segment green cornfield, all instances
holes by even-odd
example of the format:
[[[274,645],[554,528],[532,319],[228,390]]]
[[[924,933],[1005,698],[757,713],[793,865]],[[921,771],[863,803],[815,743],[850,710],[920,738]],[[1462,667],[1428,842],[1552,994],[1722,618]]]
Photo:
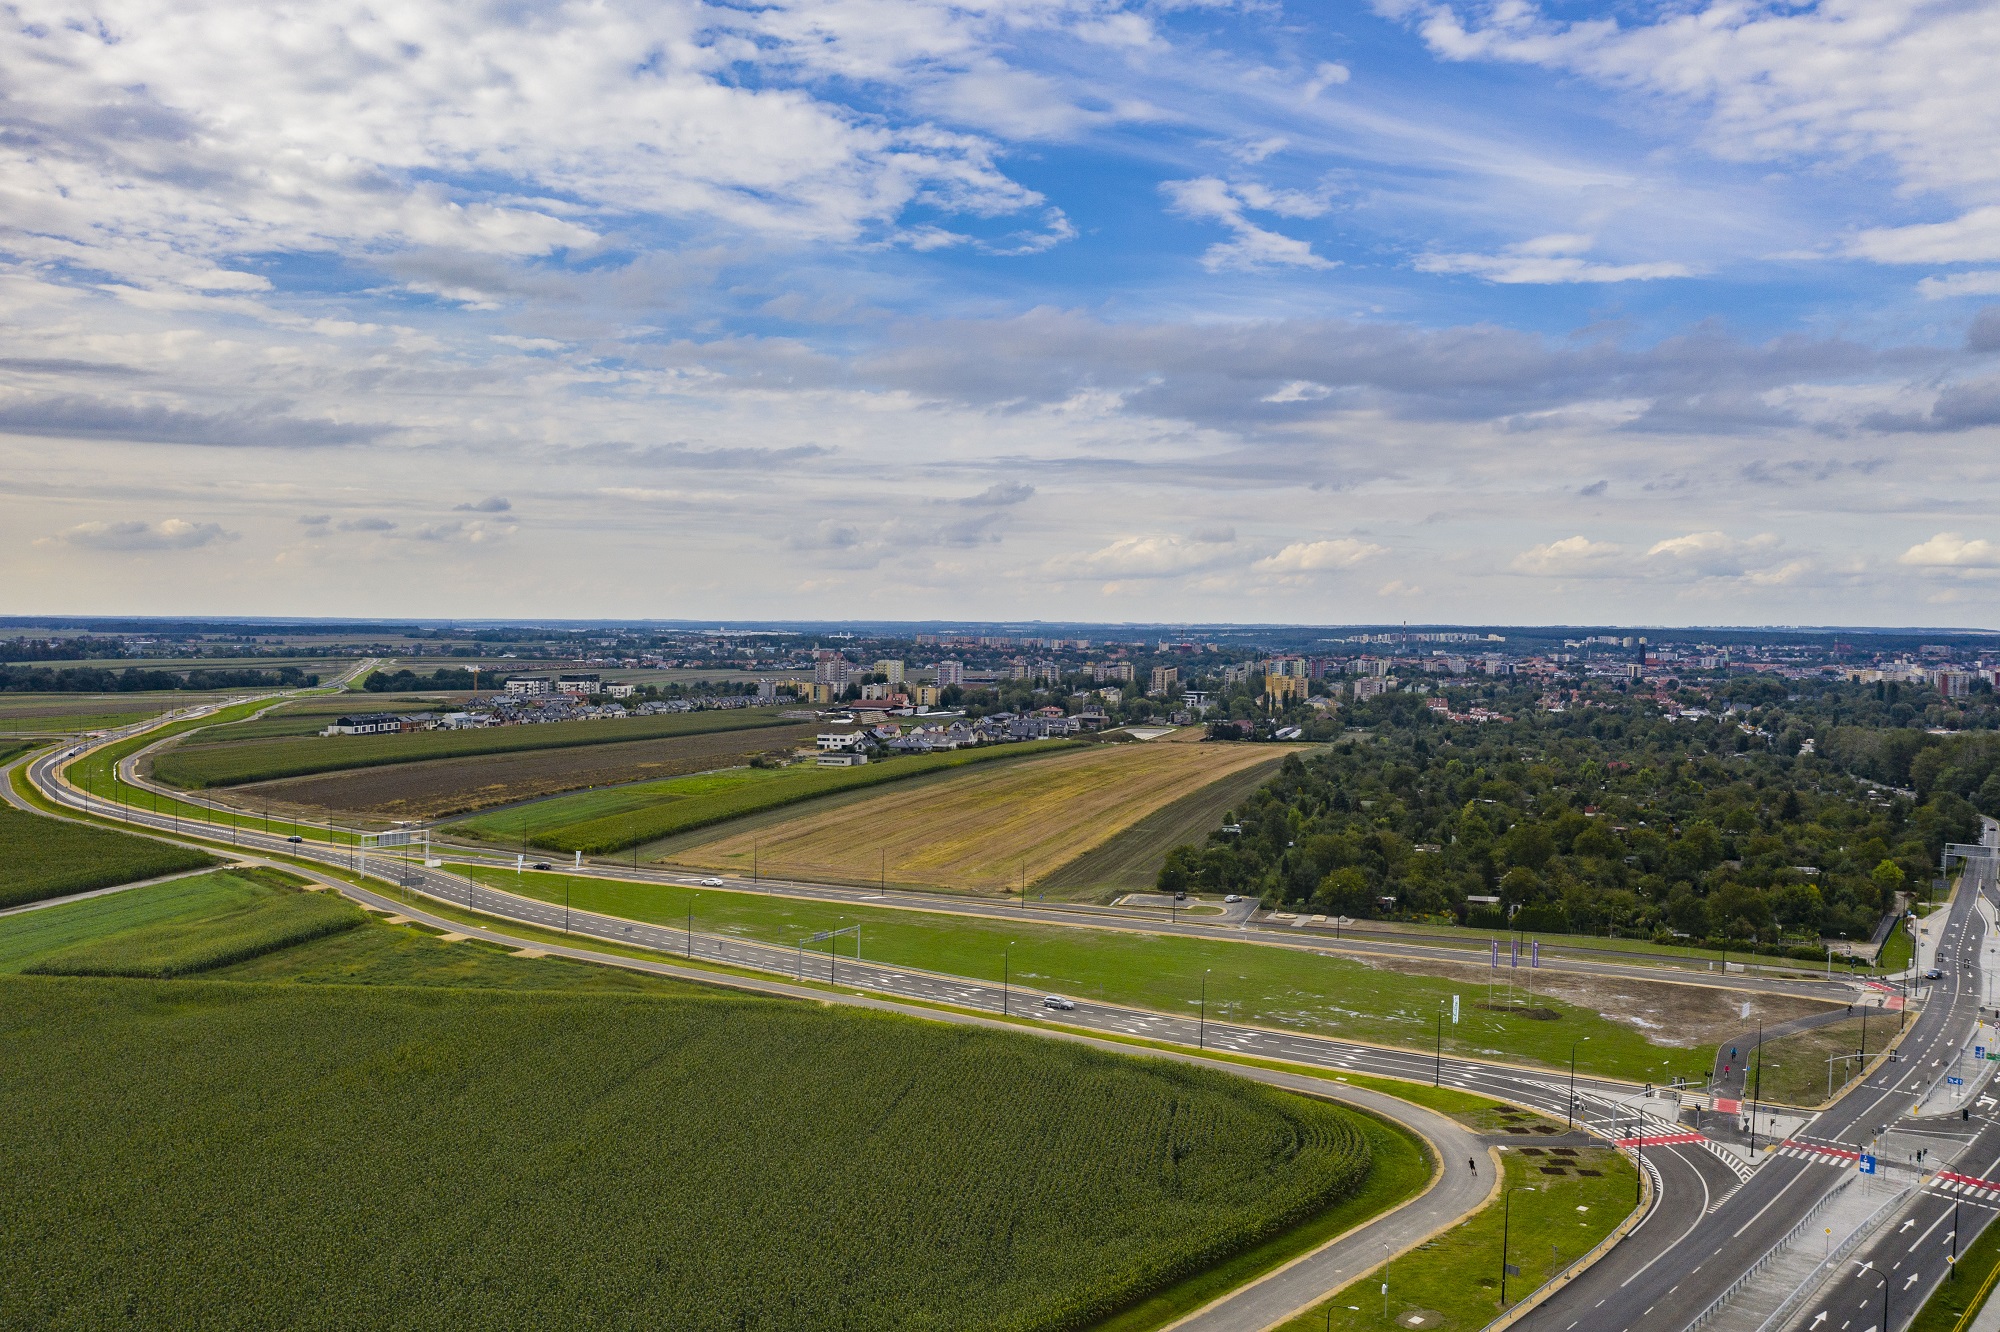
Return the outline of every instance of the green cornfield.
[[[566,853],[607,854],[753,813],[787,806],[819,797],[991,761],[1030,758],[1079,747],[1082,742],[1054,740],[893,758],[859,767],[837,768],[799,767],[769,770],[747,768],[558,796],[526,807],[477,815],[451,824],[453,831],[506,842],[525,827],[529,844]]]
[[[1356,1187],[1369,1170],[1369,1149],[1350,1112],[1222,1075],[1017,1035],[780,1000],[0,975],[0,1135],[9,1145],[0,1198],[0,1327],[679,1329],[1040,1332],[1082,1328],[1142,1295],[1308,1217]]]
[[[246,880],[267,890],[232,908],[189,918],[158,921],[77,943],[42,956],[23,969],[29,974],[169,978],[186,976],[244,961],[361,925],[367,917],[357,906],[336,895],[301,892],[283,882],[291,877],[272,871],[242,871],[213,877],[223,880]]]
[[[46,817],[0,805],[0,908],[199,868],[217,863],[215,858],[203,852],[76,822]]]
[[[356,768],[390,765],[424,760],[571,747],[787,725],[774,709],[748,709],[648,716],[623,720],[578,721],[455,731],[422,731],[405,734],[342,736],[285,736],[239,739],[226,725],[213,727],[153,756],[153,774],[162,782],[185,789],[220,787]]]

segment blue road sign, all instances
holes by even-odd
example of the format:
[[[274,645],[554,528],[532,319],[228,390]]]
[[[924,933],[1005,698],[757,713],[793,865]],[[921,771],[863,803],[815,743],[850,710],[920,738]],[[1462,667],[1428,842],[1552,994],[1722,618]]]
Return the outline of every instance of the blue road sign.
[[[1873,1175],[1876,1171],[1876,1159],[1873,1155],[1863,1154],[1858,1157],[1858,1167],[1859,1173]]]
[[[1955,1086],[1963,1085],[1963,1081],[1962,1077],[1953,1075],[1947,1077],[1947,1081],[1948,1085]]]
[[[1986,1047],[1982,1045],[1975,1045],[1974,1050],[1974,1058],[1978,1060],[1985,1060],[1987,1053]]]

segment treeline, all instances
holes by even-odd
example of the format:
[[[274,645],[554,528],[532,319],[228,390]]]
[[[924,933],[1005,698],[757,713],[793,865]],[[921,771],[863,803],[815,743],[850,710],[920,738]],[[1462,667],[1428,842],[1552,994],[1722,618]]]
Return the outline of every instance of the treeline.
[[[1479,725],[1439,722],[1415,697],[1386,695],[1347,714],[1370,733],[1304,759],[1294,756],[1202,846],[1177,848],[1161,871],[1161,887],[1256,893],[1271,903],[1333,913],[1464,919],[1477,924],[1762,942],[1868,936],[1898,890],[1923,890],[1944,842],[1976,839],[1978,817],[1965,795],[1939,780],[1917,800],[1870,791],[1829,756],[1799,754],[1799,737],[1737,716],[1671,721],[1651,702],[1610,695],[1561,713],[1542,711],[1526,690],[1498,699],[1517,720]],[[1497,909],[1466,899],[1496,896]]]
[[[0,642],[0,663],[17,663],[114,658],[125,656],[123,643],[120,639],[83,637],[64,639],[39,639],[19,637]]]
[[[155,670],[78,667],[65,668],[0,666],[0,692],[101,693],[317,686],[320,676],[289,666],[273,671],[249,669],[196,669],[183,672]]]
[[[393,672],[377,671],[367,677],[363,685],[364,690],[370,692],[400,692],[429,689],[469,691],[476,687],[475,673],[469,669],[441,668],[428,675],[421,675],[407,668]],[[492,672],[487,672],[489,685],[501,678]]]

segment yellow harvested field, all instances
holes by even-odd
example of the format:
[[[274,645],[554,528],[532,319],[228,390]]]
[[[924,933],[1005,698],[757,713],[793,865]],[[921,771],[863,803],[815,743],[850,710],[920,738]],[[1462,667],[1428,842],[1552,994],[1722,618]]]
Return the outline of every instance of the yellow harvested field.
[[[804,812],[754,831],[728,833],[677,852],[671,859],[692,866],[750,872],[754,865],[761,875],[862,883],[884,879],[889,883],[1005,892],[1044,876],[1168,804],[1244,768],[1268,761],[1283,749],[1272,745],[1132,743],[1091,747],[1034,760],[976,768],[909,788],[889,787],[865,799]]]

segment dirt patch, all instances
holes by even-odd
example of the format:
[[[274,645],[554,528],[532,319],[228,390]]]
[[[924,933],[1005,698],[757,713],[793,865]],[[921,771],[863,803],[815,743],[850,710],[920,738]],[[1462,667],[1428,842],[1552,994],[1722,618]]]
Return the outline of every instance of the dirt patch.
[[[1537,970],[1532,978],[1533,996],[1525,995],[1529,983],[1526,967],[1513,972],[1520,1004],[1532,1006],[1536,998],[1557,1001],[1640,1030],[1651,1044],[1673,1048],[1696,1048],[1736,1036],[1762,1019],[1767,1025],[1826,1011],[1830,1005],[1807,998],[1662,981]],[[1354,959],[1379,969],[1443,977],[1479,990],[1491,983],[1494,973],[1483,958],[1475,964],[1461,965],[1414,958],[1360,957]],[[1503,982],[1511,969],[1501,969]]]
[[[434,760],[301,777],[235,788],[227,794],[237,802],[259,810],[268,798],[274,811],[320,810],[390,819],[431,819],[583,788],[670,777],[740,765],[759,753],[789,750],[813,737],[818,727],[807,725],[727,731],[617,743]]]
[[[1563,1015],[1555,1010],[1545,1007],[1502,1003],[1480,1002],[1474,1006],[1481,1009],[1508,1014],[1538,1021],[1560,1021]]]

